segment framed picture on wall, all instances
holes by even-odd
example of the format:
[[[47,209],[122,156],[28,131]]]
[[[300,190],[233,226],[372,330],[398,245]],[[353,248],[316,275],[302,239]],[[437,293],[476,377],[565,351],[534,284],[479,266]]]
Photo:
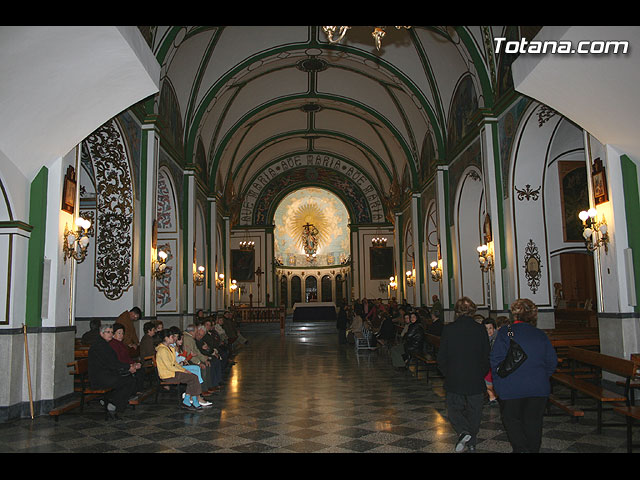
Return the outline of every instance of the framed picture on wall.
[[[76,188],[77,184],[76,175],[74,167],[70,165],[67,170],[66,174],[64,178],[62,198],[62,204],[61,209],[71,214],[73,214],[75,210]]]
[[[253,282],[255,275],[255,251],[233,250],[232,248],[231,253],[231,279],[239,282]]]
[[[373,280],[387,280],[394,275],[394,268],[393,247],[370,247],[370,263],[371,273],[370,278]]]
[[[608,201],[607,184],[605,170],[603,166],[600,158],[596,158],[593,163],[592,170],[592,176],[593,188],[595,204],[597,205]]]

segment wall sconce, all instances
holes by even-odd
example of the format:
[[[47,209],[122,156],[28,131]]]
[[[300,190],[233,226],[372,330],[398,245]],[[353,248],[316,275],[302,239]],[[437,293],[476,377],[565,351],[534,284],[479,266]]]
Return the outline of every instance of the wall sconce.
[[[395,279],[395,276],[393,276],[389,278],[389,288],[392,290],[396,290],[397,288],[397,283]]]
[[[91,222],[78,216],[75,222],[77,227],[76,230],[70,230],[66,224],[63,239],[63,253],[64,263],[66,263],[67,258],[74,258],[78,263],[82,263],[86,256],[89,240],[87,233],[91,225]]]
[[[201,285],[204,283],[205,275],[204,276],[205,267],[200,265],[194,273],[194,284],[197,286]]]
[[[488,272],[489,270],[493,270],[494,266],[493,261],[493,253],[492,248],[490,248],[491,243],[489,244],[484,244],[477,247],[478,255],[478,260],[480,265],[480,269],[484,272]]]
[[[238,288],[237,281],[235,280],[231,280],[230,290],[231,298],[231,304],[233,304],[234,296],[235,292]],[[239,294],[238,296],[238,302],[239,300]]]
[[[439,265],[439,262],[435,261],[434,261],[430,263],[431,271],[431,277],[434,282],[439,282],[442,278],[442,269]]]
[[[157,259],[152,261],[152,277],[157,279],[163,277],[166,273],[166,261],[168,256],[167,253],[161,250],[157,254]]]
[[[216,285],[215,283],[216,289],[220,290],[224,288],[224,274],[221,273],[216,275]]]
[[[415,285],[415,269],[413,270],[408,270],[405,275],[406,275],[406,278],[407,284],[410,288],[411,287]]]
[[[605,253],[608,253],[608,245],[609,241],[607,224],[604,215],[600,222],[597,221],[597,210],[594,208],[590,208],[589,210],[580,212],[578,216],[583,223],[584,228],[583,235],[586,247],[589,251],[594,251],[602,245],[605,249]]]

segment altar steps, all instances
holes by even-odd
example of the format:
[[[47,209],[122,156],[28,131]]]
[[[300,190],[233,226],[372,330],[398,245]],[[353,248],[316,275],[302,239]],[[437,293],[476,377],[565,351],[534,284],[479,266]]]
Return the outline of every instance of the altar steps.
[[[312,322],[297,322],[285,323],[285,335],[299,335],[304,336],[316,334],[337,334],[336,325],[335,321],[322,322],[318,321]]]

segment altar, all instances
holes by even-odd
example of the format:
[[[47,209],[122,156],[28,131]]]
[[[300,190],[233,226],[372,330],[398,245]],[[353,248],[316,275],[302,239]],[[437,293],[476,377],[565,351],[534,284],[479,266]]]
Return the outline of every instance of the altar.
[[[311,302],[307,303],[295,303],[293,307],[293,322],[307,322],[330,321],[335,322],[337,318],[336,306],[334,302]]]

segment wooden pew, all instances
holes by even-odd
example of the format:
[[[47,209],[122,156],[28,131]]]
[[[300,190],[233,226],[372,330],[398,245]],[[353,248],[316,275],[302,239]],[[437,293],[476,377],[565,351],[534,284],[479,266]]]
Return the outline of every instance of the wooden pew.
[[[592,351],[599,352],[600,348],[600,342],[598,337],[571,335],[560,335],[558,336],[550,337],[551,344],[555,348],[558,359],[558,365],[557,372],[563,373],[567,373],[571,370],[571,366],[569,365],[568,352],[569,347],[579,347]],[[594,377],[590,373],[590,369],[583,369],[580,373],[577,369],[574,373],[582,378]]]
[[[425,339],[433,348],[433,352],[430,358],[425,354],[413,354],[410,359],[414,361],[415,367],[415,375],[417,380],[421,366],[425,367],[427,375],[427,383],[429,382],[430,372],[433,367],[437,373],[437,359],[436,361],[437,354],[440,344],[440,337],[430,334],[425,334]],[[442,378],[442,375],[437,375],[433,378]]]
[[[630,382],[635,373],[635,365],[632,361],[599,353],[578,347],[569,346],[567,355],[571,365],[571,373],[556,372],[551,376],[552,388],[556,383],[571,389],[571,405],[574,405],[578,394],[588,397],[596,401],[597,421],[597,430],[599,434],[603,426],[621,426],[617,423],[605,424],[601,421],[604,404],[615,406],[630,406]],[[606,371],[625,378],[624,394],[620,394],[609,390],[596,383],[580,378],[576,375],[576,369],[581,366],[587,366],[591,368],[601,376],[602,371]],[[595,410],[582,408],[581,410]]]
[[[80,358],[66,365],[73,369],[68,373],[74,376],[75,382],[74,391],[80,392],[80,398],[70,402],[56,409],[50,411],[49,413],[57,422],[60,415],[78,407],[83,411],[84,405],[90,401],[97,398],[103,398],[105,394],[111,390],[110,388],[104,389],[95,389],[91,388],[88,378],[88,358]],[[108,418],[108,413],[105,412],[106,418]]]
[[[49,414],[57,422],[60,415],[79,407],[82,413],[85,404],[92,400],[104,398],[104,395],[110,391],[110,388],[102,389],[95,389],[91,387],[88,377],[88,358],[82,357],[66,365],[71,368],[69,374],[74,376],[74,391],[80,394],[80,397],[50,411]],[[133,409],[154,392],[153,388],[145,391],[129,400],[129,404]],[[108,413],[105,411],[105,418],[108,418]]]
[[[627,437],[627,452],[632,454],[632,448],[640,446],[639,444],[633,444],[632,440],[632,436],[633,428],[635,424],[635,420],[640,420],[640,406],[629,405],[631,406],[616,406],[612,409],[616,412],[626,417]]]

